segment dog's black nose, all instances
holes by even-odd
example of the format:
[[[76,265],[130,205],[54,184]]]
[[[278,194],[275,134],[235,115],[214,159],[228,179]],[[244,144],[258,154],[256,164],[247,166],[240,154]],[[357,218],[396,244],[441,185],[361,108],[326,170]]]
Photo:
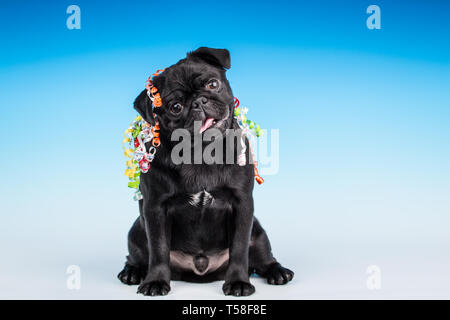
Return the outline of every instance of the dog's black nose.
[[[202,109],[204,105],[208,102],[208,98],[207,98],[203,96],[196,98],[192,103],[192,107],[195,109]]]

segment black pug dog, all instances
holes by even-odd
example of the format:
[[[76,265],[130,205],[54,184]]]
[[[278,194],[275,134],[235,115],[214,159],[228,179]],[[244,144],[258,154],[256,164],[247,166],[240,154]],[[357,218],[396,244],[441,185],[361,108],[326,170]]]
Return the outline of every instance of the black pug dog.
[[[129,254],[124,268],[117,277],[124,283],[129,285],[140,284],[137,292],[146,295],[166,295],[170,290],[170,279],[197,282],[207,282],[224,279],[223,291],[226,295],[249,296],[256,290],[249,280],[249,275],[254,272],[267,279],[269,284],[280,285],[292,280],[294,273],[280,265],[272,254],[268,237],[258,221],[253,215],[254,208],[252,192],[254,184],[254,169],[251,163],[247,140],[246,165],[230,164],[175,164],[171,159],[171,151],[175,143],[171,138],[171,133],[178,128],[183,128],[194,134],[194,121],[202,121],[201,132],[214,128],[227,135],[226,129],[237,129],[238,125],[233,115],[234,97],[224,72],[230,68],[230,56],[228,50],[202,47],[194,51],[153,79],[153,83],[160,93],[163,106],[154,110],[159,122],[161,142],[149,171],[141,174],[140,187],[143,199],[139,201],[140,216],[133,225],[128,235]],[[145,89],[135,100],[134,107],[148,124],[155,124],[151,102]]]

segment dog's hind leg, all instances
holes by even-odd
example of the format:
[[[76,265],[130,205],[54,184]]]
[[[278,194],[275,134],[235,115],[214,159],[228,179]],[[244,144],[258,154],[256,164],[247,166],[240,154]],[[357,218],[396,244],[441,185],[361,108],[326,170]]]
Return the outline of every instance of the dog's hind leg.
[[[249,273],[255,272],[259,275],[267,279],[268,284],[278,285],[285,284],[293,279],[294,272],[284,267],[273,257],[269,240],[266,233],[256,218],[254,218],[249,251]]]
[[[143,226],[141,222],[140,216],[134,223],[128,234],[128,246],[129,254],[127,257],[127,261],[122,271],[118,274],[118,278],[125,284],[132,285],[139,284],[143,278],[145,278],[147,270],[148,256],[148,252],[146,234]]]

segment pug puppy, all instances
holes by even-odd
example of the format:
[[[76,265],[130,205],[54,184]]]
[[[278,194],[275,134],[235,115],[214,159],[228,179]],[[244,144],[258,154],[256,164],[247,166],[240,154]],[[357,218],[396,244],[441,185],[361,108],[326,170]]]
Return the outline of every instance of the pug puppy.
[[[254,207],[252,192],[254,184],[254,170],[246,139],[246,165],[221,163],[207,164],[182,163],[176,165],[171,157],[172,149],[177,142],[172,141],[171,136],[176,129],[184,129],[193,134],[203,135],[213,128],[227,137],[227,129],[240,128],[233,116],[234,97],[225,73],[231,67],[229,50],[200,47],[153,79],[153,84],[161,94],[162,106],[152,110],[152,103],[145,89],[135,100],[134,107],[147,123],[155,124],[153,112],[157,115],[160,127],[160,144],[148,173],[141,173],[140,188],[143,198],[139,203],[140,215],[131,228],[128,235],[128,254],[125,266],[118,276],[123,283],[129,285],[139,284],[138,293],[152,296],[169,294],[171,280],[202,282],[224,280],[223,291],[225,295],[249,296],[256,290],[249,280],[249,274],[255,273],[267,279],[268,284],[278,285],[285,284],[292,280],[295,273],[279,264],[272,254],[268,237],[253,213]],[[209,144],[203,141],[201,148]],[[233,149],[238,150],[236,140]],[[195,122],[202,124],[196,127]]]

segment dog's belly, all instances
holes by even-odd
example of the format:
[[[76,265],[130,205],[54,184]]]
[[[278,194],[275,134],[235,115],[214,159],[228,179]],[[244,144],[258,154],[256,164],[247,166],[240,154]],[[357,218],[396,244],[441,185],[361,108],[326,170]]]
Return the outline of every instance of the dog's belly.
[[[215,271],[224,266],[228,264],[229,256],[229,249],[225,249],[216,253],[210,254],[197,254],[197,255],[186,253],[182,251],[178,250],[174,250],[170,251],[170,263],[171,267],[179,270],[186,271],[191,271],[198,275],[204,275]]]

